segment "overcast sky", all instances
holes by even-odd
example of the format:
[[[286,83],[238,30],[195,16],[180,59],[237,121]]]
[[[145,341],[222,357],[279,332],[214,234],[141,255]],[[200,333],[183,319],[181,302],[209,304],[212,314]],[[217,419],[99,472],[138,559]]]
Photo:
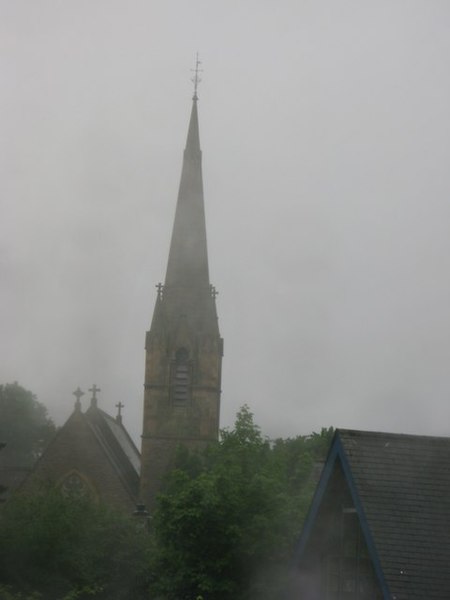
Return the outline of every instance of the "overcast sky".
[[[191,71],[198,50],[203,68],[199,108],[211,281],[218,289],[219,324],[225,341],[221,426],[230,426],[239,407],[248,403],[264,433],[271,437],[305,434],[325,426],[450,435],[450,3],[446,0],[245,0],[222,2],[211,0],[0,0],[0,285],[0,383],[16,381],[36,394],[59,425],[72,412],[75,387],[101,386],[100,406],[115,415],[115,403],[124,402],[124,422],[137,441],[141,431],[145,332],[149,328],[158,282],[164,278],[192,96]]]

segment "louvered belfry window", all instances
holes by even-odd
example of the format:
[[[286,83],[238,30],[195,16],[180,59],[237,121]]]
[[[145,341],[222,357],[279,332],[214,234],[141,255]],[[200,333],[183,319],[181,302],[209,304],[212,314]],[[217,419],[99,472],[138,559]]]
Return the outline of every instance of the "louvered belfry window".
[[[189,351],[183,347],[177,350],[175,357],[175,361],[172,367],[171,395],[173,404],[180,406],[184,405],[189,401],[190,397],[191,371],[191,366],[189,360]]]

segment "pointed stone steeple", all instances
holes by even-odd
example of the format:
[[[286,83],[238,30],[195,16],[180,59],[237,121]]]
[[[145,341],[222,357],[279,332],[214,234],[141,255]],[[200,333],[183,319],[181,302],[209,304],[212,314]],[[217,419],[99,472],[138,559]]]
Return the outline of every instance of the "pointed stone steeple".
[[[188,323],[194,330],[219,334],[214,296],[211,292],[209,277],[207,243],[200,146],[197,101],[198,96],[194,95],[184,156],[168,261],[164,288],[162,294],[163,311],[165,315],[165,322],[173,328],[182,314]]]
[[[192,106],[168,261],[164,286],[158,285],[158,292],[151,326],[146,337],[146,358],[141,480],[141,498],[148,506],[152,506],[163,476],[171,464],[176,448],[181,444],[190,447],[201,447],[218,438],[223,345],[218,326],[215,289],[210,285],[209,276],[197,101],[195,92]]]
[[[197,99],[194,95],[186,146],[184,153],[183,165],[175,216],[165,282],[165,286],[190,287],[195,286],[208,288],[209,284],[208,262],[206,236],[206,230],[203,191],[202,173],[197,104]]]

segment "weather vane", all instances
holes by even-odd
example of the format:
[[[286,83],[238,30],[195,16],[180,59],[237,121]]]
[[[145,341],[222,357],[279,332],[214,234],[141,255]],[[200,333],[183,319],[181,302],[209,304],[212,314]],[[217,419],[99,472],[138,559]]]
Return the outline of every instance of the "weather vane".
[[[197,51],[196,58],[195,69],[191,69],[191,70],[194,74],[194,75],[191,79],[191,80],[194,84],[194,99],[198,99],[197,92],[198,86],[201,81],[200,75],[198,74],[204,71],[198,67],[201,65],[201,61],[199,60],[199,56]]]

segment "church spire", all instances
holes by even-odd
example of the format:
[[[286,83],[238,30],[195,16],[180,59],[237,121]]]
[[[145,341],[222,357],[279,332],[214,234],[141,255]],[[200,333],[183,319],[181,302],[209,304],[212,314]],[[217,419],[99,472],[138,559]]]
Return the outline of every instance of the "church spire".
[[[165,282],[165,286],[188,287],[199,287],[209,288],[209,279],[206,234],[202,174],[201,155],[197,103],[197,96],[195,92],[193,99],[191,114],[184,157],[173,229]]]
[[[193,99],[196,100],[198,99],[197,92],[199,83],[201,82],[200,73],[202,70],[200,67],[201,62],[199,59],[198,51],[196,55],[196,60],[195,69],[191,69],[191,70],[194,74],[194,75],[191,79],[194,85],[194,95]]]
[[[170,248],[164,285],[157,284],[158,293],[150,329],[146,335],[146,355],[141,478],[141,497],[148,507],[152,507],[165,473],[172,465],[179,444],[192,448],[202,448],[218,438],[219,424],[223,343],[219,330],[216,308],[216,290],[210,285],[209,276],[197,102],[198,68],[199,62],[197,58],[194,81],[194,93]]]

